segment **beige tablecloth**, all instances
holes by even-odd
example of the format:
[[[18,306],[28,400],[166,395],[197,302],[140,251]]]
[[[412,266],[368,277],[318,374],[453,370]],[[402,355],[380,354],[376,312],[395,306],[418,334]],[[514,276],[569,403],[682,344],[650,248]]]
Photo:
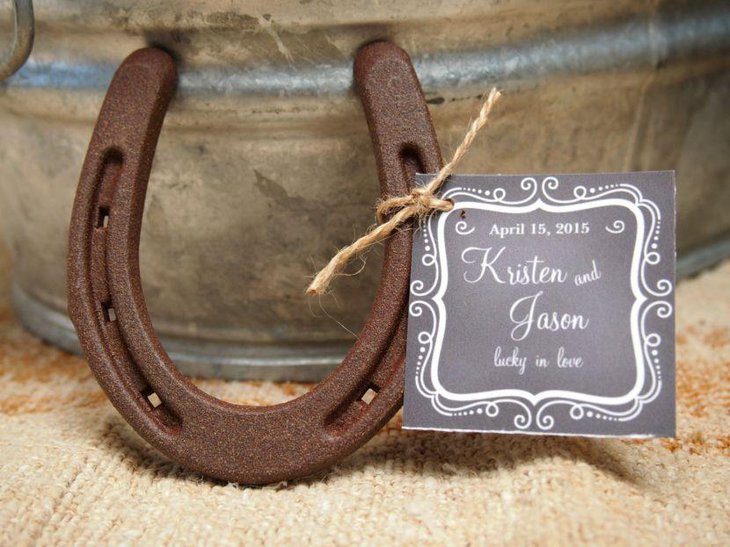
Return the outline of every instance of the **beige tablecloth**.
[[[457,544],[510,543],[569,543],[730,544],[730,428],[728,421],[730,374],[730,263],[679,286],[677,296],[678,404],[678,439],[647,441],[402,432],[399,416],[363,448],[323,476],[259,489],[214,483],[170,463],[138,437],[108,403],[82,359],[65,354],[24,332],[13,317],[8,298],[7,257],[0,266],[0,540],[3,545],[35,544],[282,543],[442,543]],[[205,381],[200,385],[211,393],[235,402],[264,404],[281,401],[306,390],[307,385]]]

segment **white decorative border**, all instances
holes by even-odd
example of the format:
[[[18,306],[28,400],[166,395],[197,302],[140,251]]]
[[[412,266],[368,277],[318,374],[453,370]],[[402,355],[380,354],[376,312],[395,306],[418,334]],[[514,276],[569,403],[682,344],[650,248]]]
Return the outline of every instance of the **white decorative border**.
[[[521,199],[507,200],[507,190],[500,187],[491,191],[479,188],[452,188],[443,194],[443,199],[454,199],[456,206],[452,211],[431,216],[420,229],[425,251],[421,263],[434,273],[432,283],[415,278],[411,284],[410,317],[419,317],[427,311],[431,326],[418,332],[415,383],[420,394],[430,399],[434,408],[442,415],[458,417],[480,414],[488,418],[496,417],[507,407],[514,413],[513,424],[517,429],[528,430],[535,423],[539,430],[550,431],[556,422],[550,411],[560,405],[567,405],[574,421],[586,418],[611,421],[630,421],[639,415],[644,405],[654,400],[662,389],[661,370],[658,348],[662,340],[657,332],[647,332],[646,319],[651,312],[663,320],[672,316],[673,308],[670,299],[674,283],[668,279],[660,279],[652,288],[646,281],[646,269],[660,263],[661,258],[657,250],[661,224],[661,212],[654,202],[645,198],[639,189],[629,183],[613,183],[591,188],[575,186],[572,199],[560,199],[553,194],[560,184],[556,177],[548,176],[539,183],[534,177],[526,177],[511,189],[520,189]],[[627,208],[636,218],[637,232],[631,267],[631,288],[635,299],[630,314],[632,342],[636,365],[636,383],[630,391],[620,397],[606,397],[561,390],[550,390],[534,394],[520,389],[505,389],[471,393],[453,393],[444,388],[439,381],[438,371],[446,321],[446,312],[443,299],[448,283],[448,271],[444,246],[444,229],[449,215],[465,209],[476,209],[506,213],[525,213],[539,209],[551,212],[568,212],[617,205]],[[459,220],[453,228],[459,235],[473,233],[466,220]],[[604,228],[611,233],[622,233],[626,227],[623,221],[617,220]]]

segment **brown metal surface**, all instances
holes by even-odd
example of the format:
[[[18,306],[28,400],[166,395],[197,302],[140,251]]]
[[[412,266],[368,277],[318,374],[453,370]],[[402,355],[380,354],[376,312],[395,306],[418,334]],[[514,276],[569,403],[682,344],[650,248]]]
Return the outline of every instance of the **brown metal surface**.
[[[217,399],[199,390],[178,371],[159,342],[147,312],[140,280],[138,249],[144,201],[152,160],[165,112],[176,86],[176,70],[170,55],[150,47],[131,54],[119,68],[109,88],[91,140],[79,182],[70,229],[68,268],[69,311],[89,364],[112,403],[143,438],[184,467],[218,479],[250,484],[261,484],[304,476],[333,464],[362,445],[396,412],[402,402],[411,234],[402,230],[387,243],[379,290],[362,332],[340,366],[309,393],[292,401],[268,407],[234,405]],[[355,80],[366,113],[375,150],[382,195],[406,194],[416,171],[435,172],[441,167],[440,153],[423,95],[408,56],[394,45],[380,42],[368,45],[359,52],[355,64]],[[377,393],[369,403],[362,400],[368,389]]]

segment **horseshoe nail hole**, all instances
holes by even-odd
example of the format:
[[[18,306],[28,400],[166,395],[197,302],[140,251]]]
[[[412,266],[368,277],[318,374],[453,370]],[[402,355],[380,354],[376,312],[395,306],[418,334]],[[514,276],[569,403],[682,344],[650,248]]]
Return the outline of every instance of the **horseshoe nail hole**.
[[[364,412],[376,397],[380,389],[377,385],[369,384],[368,388],[358,397],[346,401],[328,417],[327,424],[328,430],[336,434],[342,433],[347,424],[356,419],[363,412]]]
[[[467,215],[466,216],[466,211],[462,209],[459,214],[459,216],[461,219],[465,219]]]
[[[369,405],[378,393],[377,390],[373,389],[373,387],[371,387],[367,389],[367,391],[362,395],[361,400],[364,402]]]
[[[158,395],[157,396],[156,392],[152,392],[146,396],[147,399],[150,403],[153,408],[156,408],[162,404],[162,402]]]
[[[102,306],[105,321],[108,322],[113,322],[117,319],[115,311],[113,307],[105,305]]]
[[[152,412],[152,416],[159,421],[160,425],[166,429],[170,433],[176,433],[180,430],[182,423],[180,419],[166,406],[151,386],[141,391],[142,396],[146,399]]]
[[[108,206],[100,206],[98,209],[97,228],[107,227],[109,220],[110,210]]]

